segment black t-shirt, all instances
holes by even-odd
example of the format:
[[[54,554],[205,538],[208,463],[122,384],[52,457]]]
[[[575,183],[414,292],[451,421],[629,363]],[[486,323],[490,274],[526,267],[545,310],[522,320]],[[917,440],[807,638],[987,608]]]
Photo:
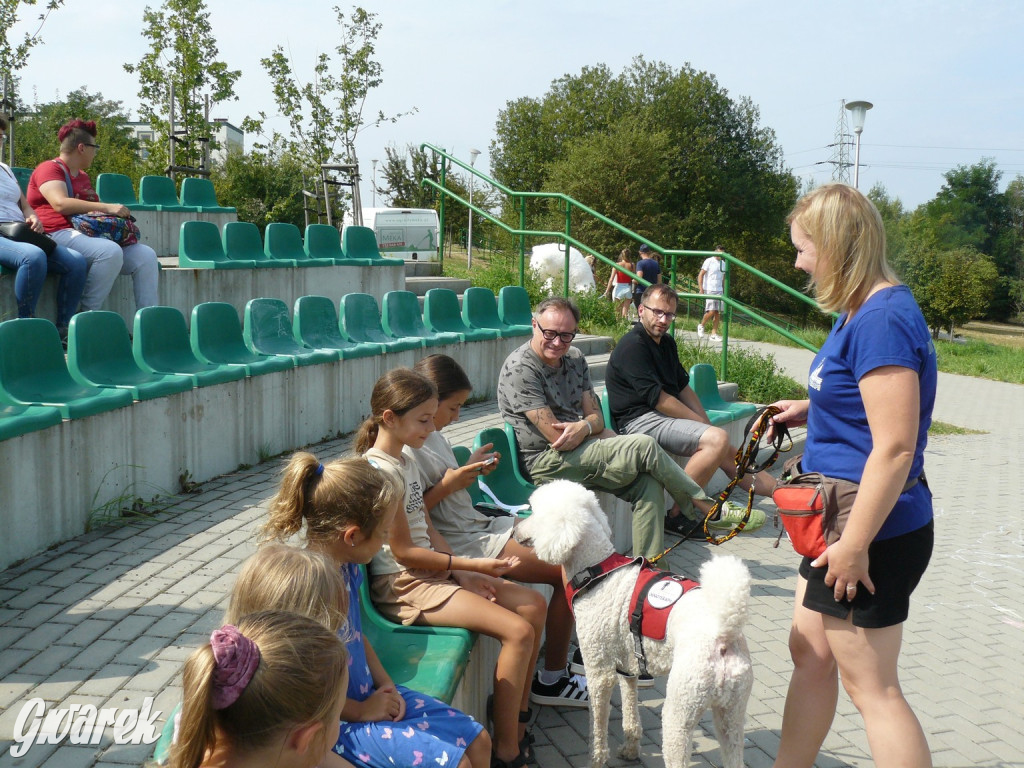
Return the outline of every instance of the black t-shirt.
[[[606,390],[612,417],[620,429],[634,419],[649,412],[654,411],[662,391],[676,398],[689,383],[689,375],[679,362],[677,346],[670,334],[664,335],[660,343],[653,342],[641,322],[637,322],[631,331],[620,340],[612,352],[606,370]]]

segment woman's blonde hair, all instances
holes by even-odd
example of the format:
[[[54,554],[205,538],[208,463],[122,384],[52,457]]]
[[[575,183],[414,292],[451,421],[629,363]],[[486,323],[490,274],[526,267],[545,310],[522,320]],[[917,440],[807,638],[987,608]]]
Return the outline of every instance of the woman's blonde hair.
[[[309,617],[335,633],[346,623],[348,611],[348,589],[339,568],[324,554],[283,544],[271,543],[263,546],[245,561],[231,591],[228,609],[224,619],[225,624],[237,624],[243,616],[261,611],[283,611]]]
[[[833,183],[816,188],[800,199],[787,218],[787,224],[796,223],[807,235],[814,245],[818,261],[817,276],[814,281],[815,299],[824,312],[856,311],[866,299],[872,287],[880,281],[895,283],[899,281],[886,259],[886,235],[881,216],[871,201],[857,190],[845,184]]]
[[[337,703],[347,689],[347,653],[344,645],[335,633],[310,618],[284,612],[268,611],[249,615],[239,620],[237,630],[258,647],[259,661],[251,679],[234,702],[220,709],[214,709],[214,674],[217,665],[210,642],[197,650],[185,661],[183,676],[183,703],[177,738],[170,752],[170,768],[197,768],[208,752],[216,747],[219,732],[234,749],[246,752],[258,750],[272,745],[297,726],[323,722],[324,727],[313,746],[318,755],[337,735],[337,723],[332,723]]]
[[[365,420],[359,429],[355,442],[356,452],[363,453],[373,446],[376,441],[385,410],[390,410],[399,417],[432,398],[437,398],[437,392],[432,382],[424,376],[408,368],[396,368],[384,374],[374,385],[371,396],[371,416]]]
[[[309,452],[295,453],[284,470],[278,492],[271,502],[267,521],[260,530],[261,539],[282,541],[304,530],[306,540],[317,544],[334,542],[342,529],[355,525],[366,537],[373,534],[387,511],[403,497],[405,489],[396,487],[395,483],[359,455],[335,460],[323,465]]]

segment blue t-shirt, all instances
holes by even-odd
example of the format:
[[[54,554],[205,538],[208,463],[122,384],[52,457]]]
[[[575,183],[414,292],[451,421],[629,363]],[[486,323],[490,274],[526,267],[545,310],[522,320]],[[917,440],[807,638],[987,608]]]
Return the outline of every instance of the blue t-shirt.
[[[927,325],[908,288],[901,285],[881,290],[870,297],[847,324],[845,314],[841,315],[812,364],[808,382],[810,404],[806,444],[802,468],[859,483],[873,444],[858,383],[865,374],[884,366],[906,367],[919,374],[920,402],[918,435],[909,477],[919,477],[924,469],[924,452],[936,393],[937,373],[935,350]],[[901,495],[875,539],[886,539],[915,530],[928,523],[932,517],[931,494],[922,482]]]
[[[652,285],[658,283],[658,278],[661,272],[660,266],[657,261],[651,258],[643,258],[636,264],[636,274],[651,283]],[[638,282],[635,288],[635,292],[641,293],[648,287]]]

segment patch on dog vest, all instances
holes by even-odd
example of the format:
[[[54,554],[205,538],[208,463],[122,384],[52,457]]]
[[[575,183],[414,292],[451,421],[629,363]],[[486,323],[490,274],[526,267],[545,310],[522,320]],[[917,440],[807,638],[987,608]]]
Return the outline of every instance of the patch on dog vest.
[[[672,609],[681,597],[690,590],[700,586],[697,582],[655,568],[646,563],[640,569],[631,600],[630,630],[633,634],[657,640],[663,640],[666,634],[668,617]]]

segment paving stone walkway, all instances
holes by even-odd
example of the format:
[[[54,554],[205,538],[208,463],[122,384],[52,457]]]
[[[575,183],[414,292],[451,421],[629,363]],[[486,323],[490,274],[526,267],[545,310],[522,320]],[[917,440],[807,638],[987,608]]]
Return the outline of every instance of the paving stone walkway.
[[[92,704],[97,707],[141,708],[147,695],[156,697],[151,708],[166,715],[180,697],[178,673],[183,660],[220,622],[224,599],[241,562],[254,550],[253,536],[275,484],[280,462],[271,461],[203,484],[196,493],[172,498],[153,519],[122,527],[97,529],[0,573],[0,766],[63,768],[141,765],[151,752],[150,745],[113,745],[109,728],[98,745],[48,744],[32,746],[22,758],[12,758],[9,749],[18,715],[32,698],[42,698],[48,707]],[[1021,511],[1024,387],[940,374],[936,419],[985,431],[979,435],[932,437],[927,454],[928,475],[936,500],[936,546],[932,563],[914,597],[905,631],[901,670],[904,688],[927,733],[935,765],[945,768],[1024,766],[1024,646],[1024,516]],[[755,667],[755,684],[748,711],[745,762],[750,768],[770,767],[776,750],[790,668],[786,644],[797,558],[785,542],[774,548],[775,533],[769,527],[734,539],[722,548],[744,558],[753,575],[753,606],[747,632]],[[542,768],[586,765],[588,711],[544,707],[537,718],[538,757]],[[842,693],[837,717],[817,763],[820,768],[870,765],[860,718]],[[640,763],[647,768],[663,768],[659,722],[663,691],[660,684],[641,694],[645,736]],[[491,401],[465,408],[462,422],[449,429],[452,441],[468,445],[478,430],[500,421]],[[687,541],[668,558],[673,570],[694,575],[713,547]],[[801,381],[806,377],[809,352],[758,344],[775,355],[780,365]],[[691,765],[721,765],[708,717],[696,741]],[[349,450],[345,439],[319,445],[313,450],[325,459]],[[617,710],[610,726],[613,745],[622,739]],[[630,765],[614,758],[612,766]]]

